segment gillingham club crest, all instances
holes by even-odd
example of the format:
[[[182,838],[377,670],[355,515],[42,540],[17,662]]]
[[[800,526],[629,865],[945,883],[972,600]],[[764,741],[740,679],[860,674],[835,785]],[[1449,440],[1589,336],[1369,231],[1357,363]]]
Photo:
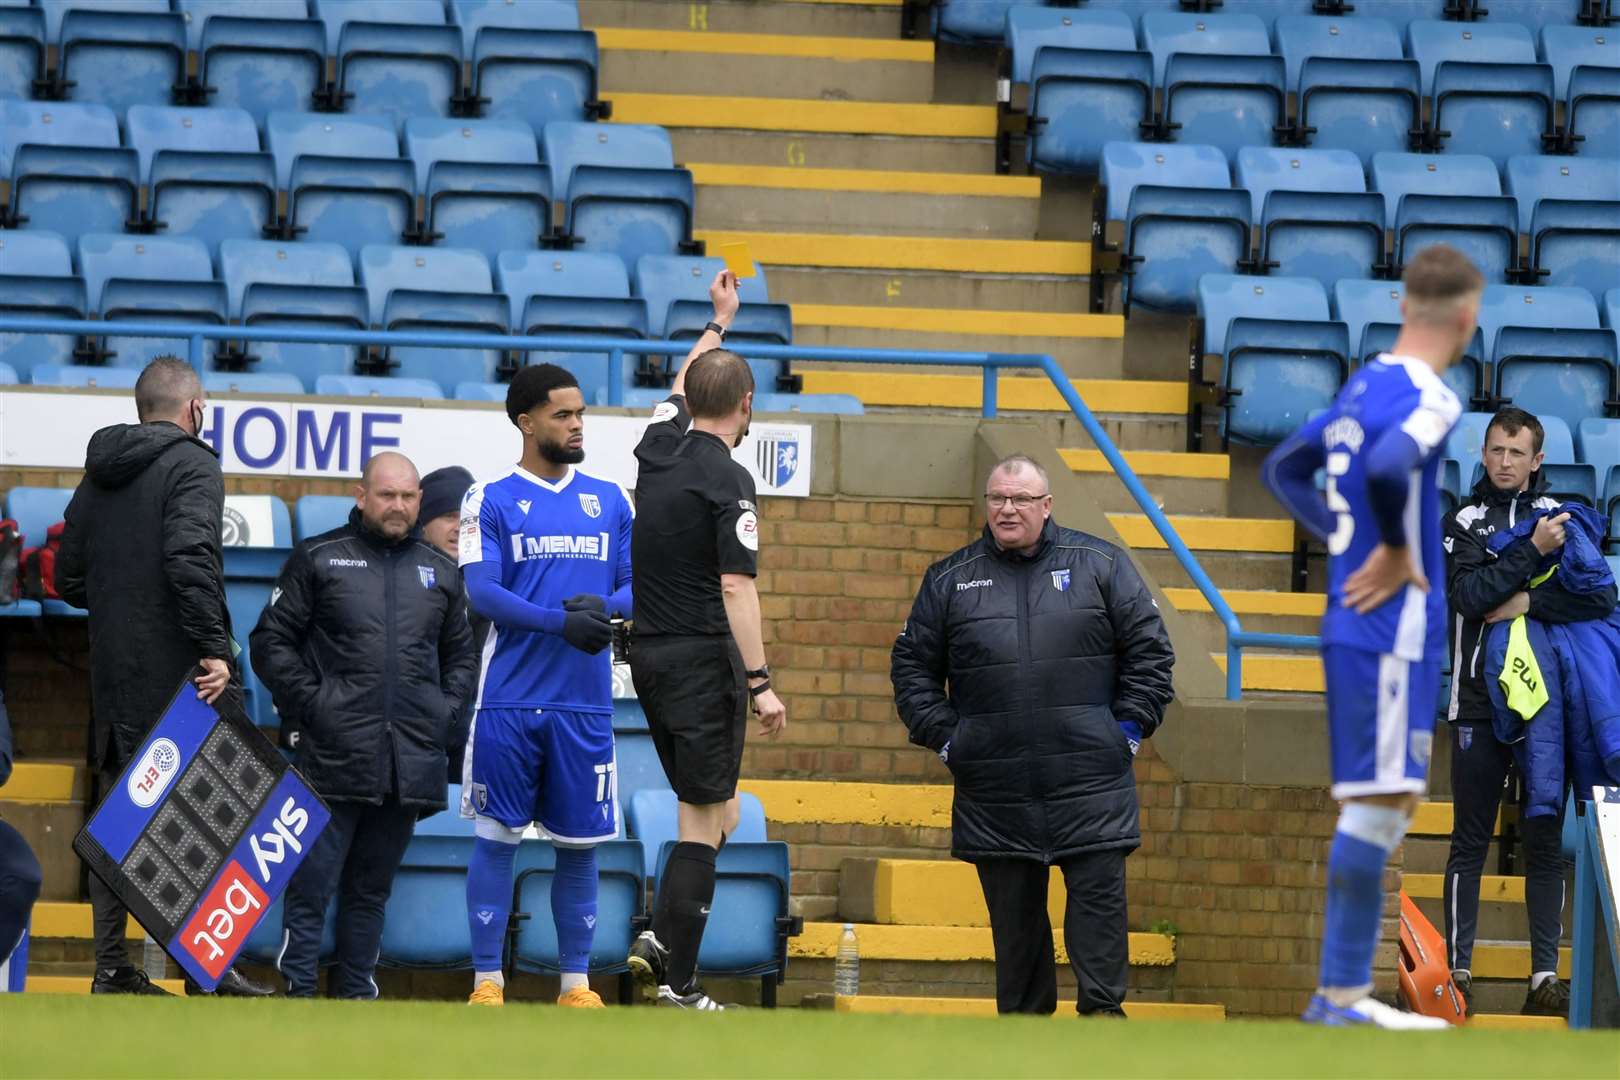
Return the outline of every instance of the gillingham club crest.
[[[758,473],[765,482],[776,489],[788,484],[796,474],[800,464],[798,434],[790,432],[762,433],[757,442],[756,456]]]
[[[1052,587],[1058,591],[1063,592],[1069,589],[1071,581],[1071,570],[1066,568],[1065,569],[1055,570],[1051,572],[1051,579]]]
[[[418,565],[419,580],[425,589],[431,589],[435,587],[436,583],[436,578],[435,567]]]
[[[583,512],[589,517],[594,519],[600,517],[602,510],[598,496],[593,493],[580,493],[578,497]]]

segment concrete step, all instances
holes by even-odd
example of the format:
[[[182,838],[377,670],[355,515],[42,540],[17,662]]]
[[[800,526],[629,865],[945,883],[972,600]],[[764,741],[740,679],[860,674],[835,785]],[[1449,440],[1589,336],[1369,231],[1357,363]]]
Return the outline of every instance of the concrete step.
[[[1219,551],[1286,555],[1293,549],[1293,522],[1276,519],[1263,519],[1171,514],[1168,521],[1186,545],[1195,551]],[[1151,521],[1143,514],[1112,514],[1110,520],[1125,542],[1137,550],[1162,550],[1168,546]]]
[[[955,1017],[995,1017],[997,1013],[995,1001],[989,998],[965,998],[882,996],[838,997],[835,1007],[839,1012],[867,1014],[944,1016]],[[1129,1019],[1143,1021],[1225,1021],[1225,1006],[1171,1002],[1146,1002],[1128,1001],[1123,1005]],[[1076,1014],[1064,1006],[1056,1011],[1055,1017],[1074,1019]]]
[[[669,131],[677,163],[698,162],[753,166],[925,171],[985,177],[995,175],[995,145],[992,139],[765,131],[738,129],[676,128]]]
[[[855,930],[861,959],[936,962],[944,963],[993,960],[994,955],[989,927],[857,924]],[[844,924],[840,922],[811,922],[805,924],[803,935],[789,940],[789,958],[830,959],[835,957]],[[1139,967],[1173,967],[1175,960],[1174,940],[1168,936],[1154,933],[1131,933],[1130,938],[1130,964]],[[1054,928],[1055,958],[1060,965],[1068,962],[1061,929]]]
[[[1324,679],[1320,659],[1316,654],[1277,654],[1245,650],[1242,659],[1242,685],[1244,689],[1297,693],[1319,694],[1324,691]],[[1213,660],[1222,671],[1226,671],[1226,653],[1222,650],[1211,654]]]
[[[1039,226],[1040,184],[1036,178],[960,177],[946,173],[697,163],[688,165],[697,184],[695,218],[705,226],[760,230],[814,230],[836,222],[838,229],[870,234],[1034,239]]]
[[[1217,587],[1223,590],[1263,590],[1280,591],[1289,587],[1291,575],[1290,561],[1287,556],[1273,553],[1206,551],[1197,552],[1198,563]],[[1175,556],[1163,547],[1157,550],[1133,547],[1133,553],[1147,572],[1164,588],[1191,588],[1191,580]]]
[[[934,49],[932,41],[853,37],[604,27],[596,30],[601,57],[600,78],[604,96],[613,101],[622,92],[698,95],[709,94],[720,80],[729,91],[743,97],[815,100],[929,103],[934,91]]]
[[[947,374],[898,371],[891,366],[881,370],[835,370],[819,364],[794,364],[794,371],[803,375],[805,392],[852,394],[869,406],[895,406],[932,409],[980,409],[983,399],[982,374]],[[1073,386],[1090,408],[1097,413],[1180,415],[1180,386],[1117,380],[1074,379]],[[1003,413],[1071,411],[1048,377],[1003,375],[998,378],[998,407]]]
[[[667,93],[626,92],[609,94],[613,102],[611,122],[661,125],[672,130],[685,128],[975,139],[994,139],[998,119],[993,105],[942,105],[872,101],[828,101],[799,98]]]
[[[1138,471],[1138,476],[1157,506],[1174,506],[1192,513],[1205,514],[1223,514],[1228,507],[1228,480],[1155,475]],[[1139,510],[1138,503],[1112,471],[1080,473],[1077,477],[1083,490],[1106,512],[1133,512]]]
[[[72,841],[84,824],[84,810],[81,802],[15,802],[0,799],[0,817],[21,834],[34,852],[41,865],[43,876],[41,900],[70,901],[79,899],[81,863],[71,848]]]
[[[31,938],[41,940],[88,940],[94,937],[92,908],[89,903],[40,901],[34,906],[30,928]],[[128,920],[127,933],[128,938],[142,938],[145,931],[132,915]]]
[[[1036,274],[1024,269],[1008,273],[994,273],[972,268],[958,272],[916,269],[776,265],[769,268],[768,282],[772,299],[782,303],[837,306],[902,306],[933,310],[1073,314],[1086,312],[1089,293],[1086,279],[1066,274]],[[1017,350],[1016,338],[1008,337],[1001,351]]]
[[[842,225],[834,219],[828,231],[766,231],[705,227],[694,229],[694,237],[717,251],[720,244],[747,242],[754,257],[770,271],[775,267],[786,266],[903,271],[929,271],[1086,276],[1090,270],[1090,247],[1082,243],[1020,239],[986,239],[914,235],[852,234],[834,231]]]
[[[739,787],[760,799],[769,822],[780,824],[840,824],[938,828],[950,828],[953,787],[947,784],[889,784],[795,780],[741,780]]]
[[[1221,593],[1238,616],[1245,631],[1313,635],[1319,633],[1323,596],[1319,594],[1229,589]],[[1225,650],[1226,629],[1201,592],[1195,588],[1174,587],[1165,590],[1173,605],[1185,616],[1211,650]]]
[[[869,38],[898,37],[900,18],[900,0],[869,0],[865,3],[819,2],[793,2],[761,3],[757,0],[705,0],[701,3],[653,2],[646,0],[579,0],[580,21],[585,28],[630,27],[651,29],[864,37]]]
[[[24,992],[63,995],[85,995],[90,993],[93,974],[81,975],[28,975]],[[175,995],[182,997],[185,993],[184,979],[154,979],[153,984]]]
[[[947,927],[989,927],[989,918],[976,869],[972,865],[954,860],[846,859],[840,868],[839,917],[846,921],[890,926],[927,925]],[[1054,867],[1051,872],[1047,909],[1054,926],[1062,926],[1066,897],[1061,871]]]
[[[4,786],[0,786],[0,801],[20,803],[65,802],[82,798],[82,769],[74,764],[55,762],[19,762],[14,765],[12,775]]]
[[[1488,899],[1483,888],[1475,937],[1480,939],[1522,942],[1528,942],[1530,936],[1527,909],[1522,902],[1506,902]],[[1438,931],[1445,933],[1444,900],[1437,897],[1413,900]],[[1566,904],[1563,916],[1564,932],[1561,940],[1569,943],[1572,924],[1572,905]],[[1409,880],[1414,875],[1406,875],[1403,880]]]
[[[974,352],[1014,352],[1053,356],[1061,370],[1073,376],[1094,379],[1121,379],[1126,376],[1121,342],[1118,338],[1096,337],[1035,338],[894,329],[828,327],[801,323],[795,306],[794,344],[800,346],[826,345],[831,347]],[[917,368],[912,370],[948,370],[941,368]]]

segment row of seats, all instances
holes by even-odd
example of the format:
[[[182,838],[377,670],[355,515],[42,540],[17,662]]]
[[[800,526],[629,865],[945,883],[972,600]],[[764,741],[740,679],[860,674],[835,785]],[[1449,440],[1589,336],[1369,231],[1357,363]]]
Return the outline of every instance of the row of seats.
[[[717,258],[647,255],[633,264],[633,275],[615,254],[555,251],[503,252],[492,265],[478,250],[367,245],[358,252],[358,276],[344,248],[321,243],[223,240],[216,261],[198,240],[104,234],[83,236],[74,249],[54,233],[0,233],[0,315],[21,318],[71,319],[340,330],[377,329],[442,333],[696,340],[713,312],[706,290],[725,263]],[[608,356],[604,353],[530,352],[519,358],[505,349],[397,346],[381,351],[343,345],[261,341],[243,348],[224,342],[210,344],[204,368],[238,381],[241,374],[278,379],[274,387],[290,392],[334,392],[333,377],[391,375],[393,395],[504,400],[504,380],[522,363],[556,362],[574,372],[589,403],[608,401]],[[155,354],[187,353],[186,339],[112,335],[86,341],[64,334],[0,333],[0,360],[15,378],[37,383],[73,382],[85,367],[103,374],[122,368],[131,380]],[[765,276],[756,264],[756,275],[739,283],[743,306],[727,340],[734,346],[792,343],[791,308],[770,302]],[[671,374],[671,358],[630,356],[623,363],[627,402],[645,404],[660,398]],[[757,408],[860,411],[855,401],[763,392]],[[796,388],[783,361],[751,360],[761,391]],[[270,390],[273,386],[250,379],[236,388]],[[406,379],[427,383],[407,390]]]
[[[1265,445],[1279,442],[1332,400],[1353,367],[1391,348],[1400,329],[1401,283],[1341,279],[1330,293],[1313,279],[1209,274],[1198,283],[1198,307],[1201,329],[1191,367],[1199,383],[1205,356],[1222,357],[1222,374],[1217,393],[1223,441]],[[1475,340],[1444,378],[1464,403],[1492,409],[1508,402],[1574,430],[1587,421],[1620,414],[1620,286],[1607,292],[1601,310],[1584,289],[1490,285],[1484,292]],[[1189,420],[1202,423],[1197,411]]]
[[[1605,26],[1620,21],[1620,5],[1613,0],[932,0],[932,29],[939,39],[966,44],[999,44],[1005,41],[1008,19],[1013,13],[1042,6],[1121,14],[1134,21],[1166,13],[1194,14],[1204,16],[1242,14],[1257,17],[1268,27],[1280,19],[1304,16],[1340,18],[1350,14],[1387,20],[1402,28],[1414,20],[1456,20],[1473,26],[1515,23],[1534,29],[1544,26],[1588,25]]]
[[[69,236],[118,230],[194,237],[216,248],[223,239],[292,238],[332,241],[356,253],[366,244],[435,243],[477,248],[490,258],[505,249],[541,246],[615,252],[632,263],[643,254],[701,253],[692,239],[693,181],[688,170],[675,168],[669,136],[662,127],[558,122],[547,125],[539,141],[526,124],[500,120],[411,119],[400,134],[386,117],[272,112],[261,135],[253,118],[242,110],[133,106],[128,111],[122,144],[117,118],[103,106],[0,100],[0,176],[11,179],[10,205],[0,210],[0,226],[45,228]],[[553,226],[553,200],[564,207],[561,227]],[[286,214],[278,212],[278,193],[285,193]]]
[[[241,107],[262,121],[273,111],[314,109],[384,113],[398,124],[410,116],[492,116],[532,124],[536,133],[549,121],[595,119],[611,111],[597,96],[598,52],[594,33],[581,30],[573,0],[451,0],[448,5],[428,0],[184,0],[129,0],[47,0],[41,8],[13,2],[0,6],[0,95],[101,103],[121,112],[134,105],[211,104]],[[195,55],[196,76],[188,76],[188,53]],[[53,48],[56,67],[46,67]],[[328,57],[335,77],[328,81]]]
[[[1237,153],[1235,174],[1218,147],[1115,142],[1104,146],[1100,178],[1107,222],[1119,223],[1127,308],[1188,312],[1195,307],[1197,282],[1204,274],[1270,270],[1315,278],[1329,290],[1337,279],[1399,275],[1401,266],[1424,247],[1443,241],[1463,251],[1493,283],[1527,282],[1583,288],[1598,297],[1620,283],[1620,160],[1530,156],[1509,159],[1505,188],[1492,161],[1473,155],[1375,154],[1369,190],[1357,161],[1347,152],[1245,147]],[[1251,241],[1252,226],[1259,229],[1258,245]]]
[[[1350,150],[1368,167],[1378,152],[1420,150],[1483,154],[1502,164],[1509,156],[1554,150],[1612,156],[1620,131],[1620,36],[1596,27],[1546,26],[1538,44],[1524,25],[1414,21],[1402,31],[1381,18],[1358,17],[1331,19],[1302,15],[1278,18],[1271,33],[1255,14],[1144,14],[1140,42],[1130,18],[1120,11],[1020,6],[1006,16],[1010,83],[1027,87],[1026,155],[1032,169],[1094,174],[1102,146],[1111,140],[1152,139],[1215,145],[1230,155],[1246,145],[1309,145]]]

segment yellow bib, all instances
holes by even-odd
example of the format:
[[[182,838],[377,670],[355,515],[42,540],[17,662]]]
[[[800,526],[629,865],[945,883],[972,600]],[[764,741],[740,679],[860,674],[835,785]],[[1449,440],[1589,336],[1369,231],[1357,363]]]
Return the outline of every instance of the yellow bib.
[[[1498,675],[1498,682],[1506,697],[1509,707],[1526,721],[1531,720],[1548,701],[1549,697],[1535,653],[1529,642],[1524,616],[1519,616],[1510,624],[1509,639],[1502,672]]]

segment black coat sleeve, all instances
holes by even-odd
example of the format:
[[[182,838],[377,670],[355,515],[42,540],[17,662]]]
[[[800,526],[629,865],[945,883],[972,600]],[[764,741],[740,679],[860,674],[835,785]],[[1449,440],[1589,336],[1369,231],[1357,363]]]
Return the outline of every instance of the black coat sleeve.
[[[59,593],[66,602],[80,608],[88,608],[87,579],[87,565],[80,499],[77,490],[64,513],[65,526],[55,566],[55,582]]]
[[[1109,578],[1107,607],[1114,634],[1117,676],[1112,710],[1117,721],[1135,721],[1146,737],[1161,724],[1166,706],[1173,699],[1172,676],[1174,652],[1155,600],[1128,557],[1121,551],[1115,551]]]
[[[439,643],[439,666],[442,690],[450,705],[453,729],[476,690],[478,661],[458,573],[453,583],[449,583],[450,603],[442,625]]]
[[[1604,619],[1616,608],[1616,586],[1611,583],[1607,588],[1594,593],[1584,594],[1568,592],[1555,575],[1545,583],[1529,592],[1528,617],[1547,623],[1560,624]]]
[[[217,463],[182,459],[169,480],[164,509],[164,566],[170,589],[176,601],[181,629],[191,639],[200,657],[233,660],[227,630],[226,604],[221,566],[221,535],[224,494],[223,479]]]
[[[948,653],[947,644],[946,613],[934,570],[925,575],[910,615],[891,652],[891,676],[899,716],[908,728],[910,741],[938,752],[952,739],[958,723],[958,717],[946,691]]]
[[[281,571],[271,597],[250,637],[250,652],[254,671],[269,689],[278,710],[298,720],[305,720],[311,715],[320,684],[320,673],[310,664],[303,647],[314,620],[316,589],[314,566],[304,545],[298,545]]]
[[[13,772],[13,749],[12,734],[7,710],[2,696],[0,696],[0,787],[4,787]]]
[[[1483,618],[1525,587],[1540,557],[1532,543],[1517,543],[1494,558],[1487,548],[1465,528],[1457,524],[1457,515],[1447,515],[1444,533],[1444,542],[1448,557],[1448,600],[1454,610],[1471,619]]]

